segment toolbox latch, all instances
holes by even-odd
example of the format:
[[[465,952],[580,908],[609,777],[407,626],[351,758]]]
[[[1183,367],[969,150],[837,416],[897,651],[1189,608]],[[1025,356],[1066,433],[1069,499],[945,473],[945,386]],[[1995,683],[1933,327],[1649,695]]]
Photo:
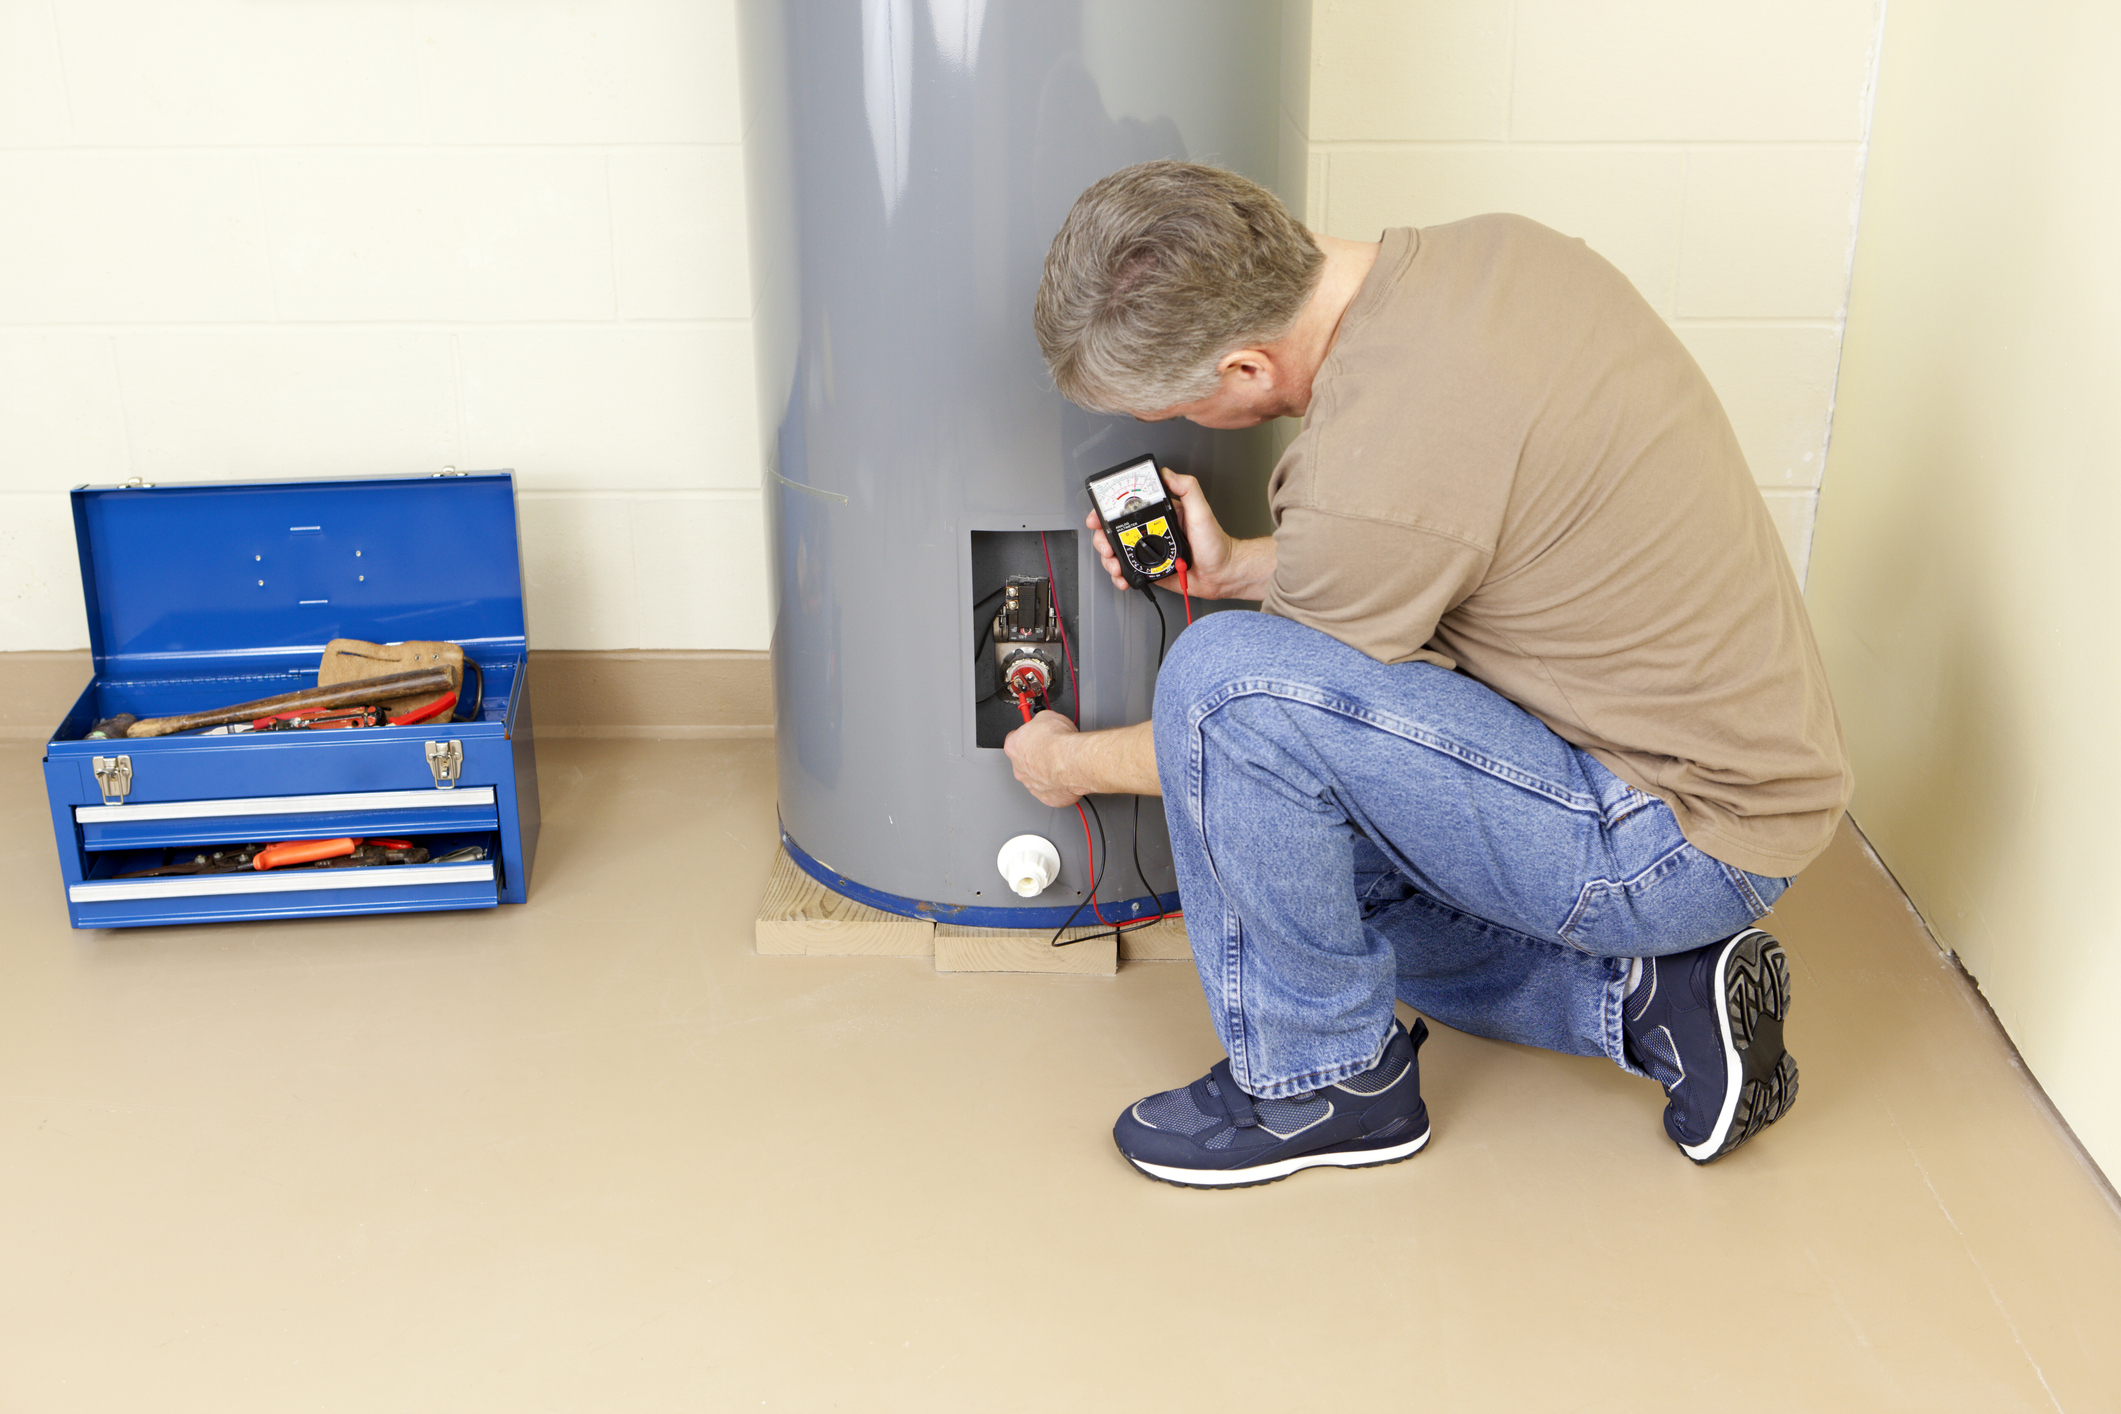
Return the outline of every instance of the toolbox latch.
[[[92,760],[93,771],[99,785],[103,805],[110,806],[122,804],[130,789],[132,777],[132,765],[128,754],[114,757],[95,756]]]
[[[464,773],[464,744],[460,742],[427,742],[426,747],[426,769],[435,772],[435,790],[440,791],[455,791],[457,778]]]
[[[463,754],[461,742],[456,740],[445,741],[429,741],[425,743],[425,755],[437,789],[454,789],[462,772]]]

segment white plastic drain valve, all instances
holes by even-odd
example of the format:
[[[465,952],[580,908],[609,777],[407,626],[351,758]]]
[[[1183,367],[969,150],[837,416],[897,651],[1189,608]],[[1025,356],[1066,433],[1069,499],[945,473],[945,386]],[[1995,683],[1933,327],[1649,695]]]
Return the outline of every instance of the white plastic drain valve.
[[[1061,861],[1056,847],[1043,837],[1025,834],[1012,837],[1001,847],[997,860],[998,869],[1016,893],[1025,897],[1033,897],[1043,892],[1058,876]]]

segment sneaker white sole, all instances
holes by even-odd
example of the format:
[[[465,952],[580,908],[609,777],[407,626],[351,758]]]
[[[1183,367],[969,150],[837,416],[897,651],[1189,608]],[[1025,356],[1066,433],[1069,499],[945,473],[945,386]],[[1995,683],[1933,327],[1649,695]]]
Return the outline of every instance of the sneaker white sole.
[[[1242,1187],[1273,1182],[1306,1168],[1321,1166],[1364,1168],[1399,1162],[1419,1152],[1428,1141],[1431,1132],[1425,1129],[1420,1135],[1405,1143],[1380,1149],[1299,1155],[1282,1161],[1232,1170],[1197,1170],[1154,1164],[1128,1158],[1128,1162],[1145,1174],[1173,1184],[1194,1187]]]

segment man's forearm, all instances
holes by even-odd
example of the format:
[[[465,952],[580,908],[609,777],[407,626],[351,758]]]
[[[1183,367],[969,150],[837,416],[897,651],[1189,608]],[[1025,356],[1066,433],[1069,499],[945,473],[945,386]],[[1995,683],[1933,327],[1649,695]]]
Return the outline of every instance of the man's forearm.
[[[1059,773],[1073,794],[1129,794],[1161,796],[1156,766],[1152,722],[1145,721],[1127,727],[1081,733],[1059,741],[1063,754]]]
[[[1079,733],[1066,716],[1046,710],[1005,738],[1004,747],[1016,777],[1037,799],[1050,806],[1063,807],[1088,794],[1160,794],[1155,762],[1152,724],[1147,722],[1112,730]]]

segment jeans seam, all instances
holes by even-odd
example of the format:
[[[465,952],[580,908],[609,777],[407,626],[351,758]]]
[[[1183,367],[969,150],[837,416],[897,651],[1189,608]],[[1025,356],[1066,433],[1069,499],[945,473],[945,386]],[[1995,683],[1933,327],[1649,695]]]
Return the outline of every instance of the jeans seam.
[[[1626,1001],[1625,992],[1625,969],[1606,984],[1603,1011],[1602,1040],[1609,1057],[1626,1073],[1647,1078],[1647,1073],[1629,1061],[1626,1052],[1624,1021]]]
[[[1250,1065],[1247,1028],[1243,1010],[1241,922],[1225,900],[1222,911],[1224,1008],[1229,1020],[1230,1037],[1228,1047],[1233,1077],[1241,1087],[1249,1091]]]
[[[1738,893],[1753,918],[1757,919],[1771,912],[1771,907],[1762,900],[1744,872],[1726,862],[1718,861],[1724,873]]]
[[[1222,886],[1208,839],[1204,797],[1204,746],[1201,726],[1205,715],[1196,713],[1188,723],[1186,801],[1195,835],[1201,842],[1202,855],[1219,892]]]
[[[1218,957],[1224,1016],[1228,1018],[1229,1033],[1226,1048],[1234,1076],[1242,1087],[1251,1070],[1243,1005],[1241,924],[1230,907],[1216,867],[1205,818],[1204,747],[1201,729],[1203,714],[1194,714],[1188,722],[1186,804],[1210,879],[1223,900],[1218,927]]]
[[[1552,799],[1573,812],[1602,816],[1603,808],[1595,798],[1563,788],[1521,769],[1398,718],[1387,716],[1297,685],[1261,680],[1247,680],[1226,684],[1195,705],[1190,715],[1193,739],[1197,743],[1201,725],[1209,715],[1240,697],[1257,695],[1291,701],[1338,715],[1390,734],[1421,747],[1457,759],[1507,783]]]

